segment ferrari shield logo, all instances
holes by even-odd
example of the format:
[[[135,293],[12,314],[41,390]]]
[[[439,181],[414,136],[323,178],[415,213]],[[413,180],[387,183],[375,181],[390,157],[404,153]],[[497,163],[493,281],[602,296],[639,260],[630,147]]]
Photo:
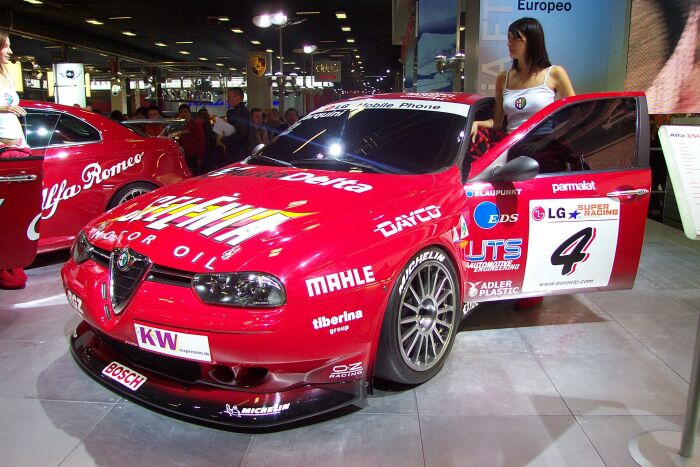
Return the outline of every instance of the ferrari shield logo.
[[[267,62],[265,54],[254,54],[249,56],[249,68],[252,70],[256,77],[260,77],[264,76],[267,69]]]

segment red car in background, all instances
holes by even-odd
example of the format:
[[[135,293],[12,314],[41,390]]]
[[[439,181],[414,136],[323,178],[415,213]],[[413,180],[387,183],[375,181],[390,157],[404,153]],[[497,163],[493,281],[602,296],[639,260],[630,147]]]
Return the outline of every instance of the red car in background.
[[[28,143],[36,156],[43,156],[43,185],[38,250],[44,252],[69,247],[75,236],[86,223],[103,212],[144,193],[183,180],[191,175],[178,144],[166,138],[151,138],[101,115],[78,108],[43,102],[22,101],[20,105],[28,111],[23,123]],[[35,215],[32,220],[35,224],[39,218]]]
[[[433,377],[446,361],[463,317],[481,301],[627,288],[633,285],[641,252],[650,187],[648,118],[645,96],[640,93],[611,93],[574,96],[551,104],[492,147],[480,152],[468,141],[472,121],[493,116],[494,99],[475,95],[419,93],[380,95],[330,104],[309,114],[245,161],[164,189],[124,205],[92,221],[79,234],[61,274],[69,302],[83,318],[70,341],[74,357],[92,377],[134,400],[188,417],[235,426],[271,426],[327,411],[363,399],[375,376],[405,384],[419,384]]]

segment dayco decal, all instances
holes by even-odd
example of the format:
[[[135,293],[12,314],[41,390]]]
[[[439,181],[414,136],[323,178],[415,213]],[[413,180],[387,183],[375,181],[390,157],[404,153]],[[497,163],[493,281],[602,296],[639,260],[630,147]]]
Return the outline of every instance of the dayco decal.
[[[445,255],[435,251],[425,252],[411,261],[402,275],[401,280],[399,287],[399,293],[403,293],[403,290],[409,277],[416,267],[421,264],[425,261],[430,260],[435,260],[443,263],[445,259]]]
[[[116,219],[116,222],[125,222],[139,220],[147,222],[146,229],[161,230],[170,226],[196,232],[205,237],[213,237],[213,240],[235,246],[265,231],[271,231],[289,219],[301,217],[311,214],[260,208],[238,202],[238,193],[231,196],[222,196],[208,200],[201,198],[167,196],[157,200],[142,210],[136,210]]]
[[[329,334],[334,334],[338,332],[343,332],[349,330],[349,325],[347,324],[340,326],[338,325],[363,318],[362,310],[357,310],[353,312],[344,311],[341,315],[333,316],[329,318],[325,316],[321,316],[312,320],[312,324],[315,330],[327,328],[333,326],[335,326],[329,330]]]
[[[102,374],[134,391],[136,391],[140,386],[146,382],[147,378],[131,369],[117,362],[112,362],[102,370]]]
[[[519,188],[507,189],[497,189],[475,190],[465,188],[465,193],[467,197],[480,197],[503,196],[513,196],[520,195],[523,190]]]
[[[265,170],[261,170],[255,167],[231,167],[210,173],[209,176],[217,176],[222,175],[267,178],[271,178],[288,181],[302,181],[309,184],[323,186],[329,186],[351,192],[360,193],[372,190],[372,186],[358,182],[357,180],[347,179],[343,177],[333,178],[308,172],[301,172],[286,175],[284,172],[280,172]]]
[[[236,405],[232,405],[226,404],[225,409],[225,413],[233,417],[253,417],[278,414],[289,409],[290,403],[276,405],[265,407],[242,407],[240,408]]]
[[[434,219],[440,218],[441,214],[439,206],[432,205],[418,209],[406,215],[397,216],[394,221],[386,221],[377,225],[375,231],[381,231],[385,238],[391,236],[401,231],[405,228],[416,226],[419,222],[424,223]]]
[[[467,282],[469,285],[468,296],[473,298],[479,296],[477,297],[499,296],[519,293],[520,289],[521,288],[512,286],[512,281],[502,281]]]
[[[584,181],[579,183],[568,183],[552,184],[553,193],[561,192],[574,191],[596,191],[595,181]]]
[[[334,379],[350,377],[355,376],[361,376],[363,372],[362,362],[356,362],[354,363],[337,365],[333,367],[332,372],[329,376],[329,379]]]
[[[371,266],[364,266],[361,270],[357,269],[352,269],[338,273],[334,273],[305,280],[309,297],[310,297],[365,284],[375,282],[374,274]]]
[[[43,220],[50,218],[55,214],[58,204],[79,194],[82,190],[86,190],[102,183],[112,177],[119,174],[124,171],[141,163],[144,153],[140,153],[126,159],[107,169],[103,170],[100,164],[96,162],[91,163],[84,167],[81,178],[84,184],[67,186],[67,180],[65,179],[60,183],[54,184],[52,187],[43,189],[42,211],[49,211],[42,216]]]

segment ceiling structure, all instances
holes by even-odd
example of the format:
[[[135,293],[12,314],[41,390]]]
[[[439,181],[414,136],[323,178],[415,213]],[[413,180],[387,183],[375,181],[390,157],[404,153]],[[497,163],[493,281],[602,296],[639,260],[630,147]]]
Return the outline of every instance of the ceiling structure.
[[[95,68],[95,73],[108,73],[107,60],[119,55],[121,70],[152,73],[154,69],[162,69],[167,74],[202,72],[237,76],[244,72],[247,54],[252,51],[272,50],[272,57],[279,57],[279,27],[259,28],[253,24],[253,17],[265,9],[281,9],[287,12],[289,22],[282,30],[284,66],[285,73],[295,72],[299,74],[310,69],[310,56],[299,52],[305,44],[312,44],[318,47],[315,59],[341,61],[344,89],[362,89],[365,82],[384,90],[393,84],[394,76],[402,69],[399,60],[400,47],[392,44],[392,0],[300,0],[264,3],[254,0],[223,1],[219,0],[121,0],[117,2],[92,0],[0,0],[0,27],[10,31],[14,53],[23,57],[31,56],[39,66],[48,67],[54,62],[65,60],[82,62]],[[279,71],[279,60],[273,58],[273,71]],[[339,12],[347,14],[345,19],[336,17]]]

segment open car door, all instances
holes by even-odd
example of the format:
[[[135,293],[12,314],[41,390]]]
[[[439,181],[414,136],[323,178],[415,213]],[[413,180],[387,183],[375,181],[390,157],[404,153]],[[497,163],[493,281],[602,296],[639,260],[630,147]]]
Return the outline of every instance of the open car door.
[[[471,214],[470,237],[465,253],[467,270],[467,302],[585,291],[629,288],[633,286],[640,258],[650,190],[649,149],[649,126],[645,96],[641,93],[608,93],[577,96],[557,101],[541,111],[473,164],[465,188]]]
[[[0,219],[2,223],[0,230],[0,269],[19,268],[27,266],[32,263],[36,255],[39,237],[38,226],[41,216],[43,157],[5,158],[0,153]]]

